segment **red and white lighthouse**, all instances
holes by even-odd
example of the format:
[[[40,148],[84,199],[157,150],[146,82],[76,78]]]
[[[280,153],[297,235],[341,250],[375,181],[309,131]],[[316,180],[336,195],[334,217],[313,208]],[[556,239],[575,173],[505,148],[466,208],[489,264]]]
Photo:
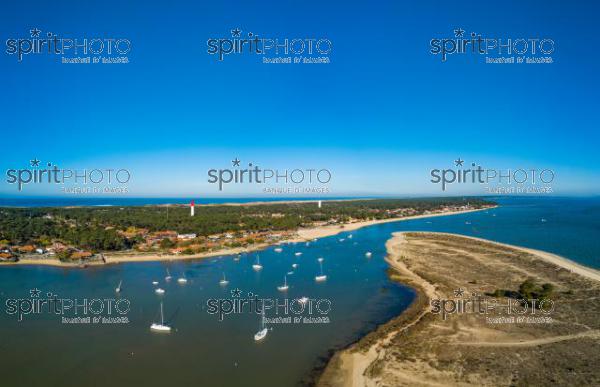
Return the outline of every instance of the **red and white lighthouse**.
[[[190,215],[193,217],[194,216],[195,206],[194,200],[192,198],[190,205]]]

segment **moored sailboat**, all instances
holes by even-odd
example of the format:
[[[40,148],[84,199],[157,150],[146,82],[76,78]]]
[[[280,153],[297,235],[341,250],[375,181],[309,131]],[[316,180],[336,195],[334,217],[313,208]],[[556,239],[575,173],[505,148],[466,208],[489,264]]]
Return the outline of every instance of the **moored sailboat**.
[[[152,323],[150,329],[155,331],[164,332],[170,332],[172,328],[164,323],[163,307],[163,303],[161,301],[160,306],[160,312],[161,320],[160,324],[158,323]]]
[[[323,271],[322,262],[319,262],[320,266],[320,274],[314,277],[317,282],[322,282],[327,280],[327,275],[324,275]]]

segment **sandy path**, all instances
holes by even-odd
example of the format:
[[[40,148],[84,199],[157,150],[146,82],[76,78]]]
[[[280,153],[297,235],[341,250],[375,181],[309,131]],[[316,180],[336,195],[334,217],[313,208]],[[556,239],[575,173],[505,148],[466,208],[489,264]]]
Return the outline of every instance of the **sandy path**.
[[[485,347],[525,347],[542,345],[555,343],[559,342],[587,337],[590,338],[600,338],[600,331],[596,330],[593,330],[574,334],[544,338],[514,342],[471,342],[473,343],[466,342],[452,343],[455,345]]]

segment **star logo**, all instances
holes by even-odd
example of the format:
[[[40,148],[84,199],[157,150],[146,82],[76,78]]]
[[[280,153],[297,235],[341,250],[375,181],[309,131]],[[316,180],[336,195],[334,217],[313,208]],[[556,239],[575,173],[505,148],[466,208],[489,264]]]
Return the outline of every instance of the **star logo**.
[[[233,290],[231,290],[231,294],[233,298],[239,298],[241,295],[242,291],[238,288],[237,288]]]
[[[460,159],[460,156],[458,159],[454,161],[456,166],[458,167],[458,166],[462,167],[464,162],[464,160]]]
[[[35,288],[36,289],[31,289],[30,292],[31,297],[33,297],[38,298],[41,292],[39,289]]]
[[[454,293],[455,297],[462,297],[465,291],[465,290],[461,288],[457,288],[459,289],[454,290]]]
[[[41,161],[36,158],[32,160],[30,160],[30,165],[33,167],[39,167],[40,162]]]
[[[238,28],[237,28],[233,30],[231,30],[232,37],[239,37],[242,35],[240,35],[242,31]]]
[[[462,28],[459,28],[454,30],[455,37],[463,37],[465,32]]]
[[[36,28],[30,30],[31,37],[39,37],[39,36],[41,32],[42,31]]]
[[[232,166],[236,167],[240,166],[241,159],[240,161],[237,157],[233,160],[232,161]]]

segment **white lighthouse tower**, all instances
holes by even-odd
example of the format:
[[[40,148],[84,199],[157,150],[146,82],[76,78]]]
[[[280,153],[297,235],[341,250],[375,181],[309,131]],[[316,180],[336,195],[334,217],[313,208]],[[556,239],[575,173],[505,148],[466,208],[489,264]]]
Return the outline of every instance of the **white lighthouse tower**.
[[[190,205],[190,215],[193,217],[195,213],[194,210],[195,212],[195,206],[194,201],[192,198]]]

